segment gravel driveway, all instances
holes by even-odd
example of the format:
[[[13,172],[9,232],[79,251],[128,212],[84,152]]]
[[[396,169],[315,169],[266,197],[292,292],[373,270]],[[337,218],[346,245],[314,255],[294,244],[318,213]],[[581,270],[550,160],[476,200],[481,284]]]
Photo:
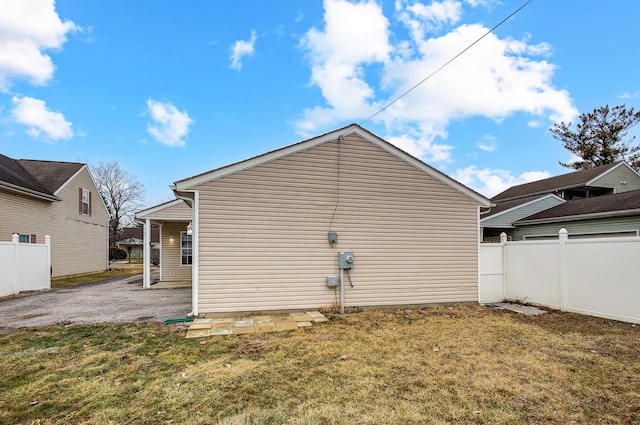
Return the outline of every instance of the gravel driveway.
[[[0,329],[52,325],[58,323],[77,324],[116,322],[163,321],[167,319],[185,317],[191,310],[191,292],[190,288],[142,290],[142,276],[134,276],[103,283],[98,283],[18,295],[0,299]]]

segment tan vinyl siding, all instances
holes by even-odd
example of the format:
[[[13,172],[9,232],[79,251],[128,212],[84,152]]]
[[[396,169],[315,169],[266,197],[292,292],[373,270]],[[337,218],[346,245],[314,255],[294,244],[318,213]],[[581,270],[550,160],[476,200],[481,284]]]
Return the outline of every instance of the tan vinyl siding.
[[[0,240],[10,241],[12,232],[35,234],[38,243],[44,243],[45,234],[51,235],[52,276],[58,276],[98,271],[107,269],[108,253],[108,232],[107,227],[108,215],[86,168],[84,168],[74,177],[56,194],[62,201],[47,202],[8,192],[0,191]],[[92,216],[81,215],[79,211],[79,187],[90,190],[92,194]]]
[[[609,236],[633,235],[633,231],[640,231],[640,216],[623,217],[559,222],[549,224],[542,224],[522,226],[518,227],[511,235],[513,240],[522,240],[526,237],[531,238],[544,236],[557,237],[558,233],[561,228],[565,228],[569,233],[569,237],[580,235]]]
[[[351,273],[353,288],[346,282],[345,299],[348,306],[400,305],[477,300],[477,202],[358,136],[352,136],[340,142],[340,200],[331,228],[338,233],[338,244],[331,249],[327,241],[327,232],[336,203],[338,148],[336,140],[195,187],[200,192],[199,313],[316,308],[335,304],[337,294],[326,286],[326,276],[339,274],[337,256],[339,251],[355,251],[355,266]]]
[[[609,187],[614,188],[616,194],[640,189],[640,177],[626,166],[622,165],[617,167],[594,181],[592,186],[601,187]],[[621,184],[624,180],[625,184]]]
[[[192,265],[181,265],[181,256],[180,245],[181,232],[185,231],[188,221],[182,222],[165,222],[162,226],[161,238],[162,254],[161,260],[162,270],[162,281],[178,281],[191,280],[192,274]],[[173,241],[169,238],[172,236],[174,237]]]

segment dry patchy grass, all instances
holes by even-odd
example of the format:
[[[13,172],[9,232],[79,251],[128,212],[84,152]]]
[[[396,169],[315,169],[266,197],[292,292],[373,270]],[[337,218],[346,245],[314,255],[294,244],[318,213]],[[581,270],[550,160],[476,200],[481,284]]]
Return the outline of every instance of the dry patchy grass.
[[[0,373],[4,382],[0,406],[0,423],[43,424],[175,423],[204,424],[509,424],[628,424],[640,422],[640,326],[558,312],[535,317],[467,305],[414,310],[383,310],[331,317],[331,322],[289,332],[186,340],[184,325],[124,324],[35,328],[0,337]]]
[[[62,288],[97,282],[131,275],[140,274],[143,272],[142,267],[128,266],[119,268],[114,267],[107,271],[56,277],[51,279],[51,288]]]

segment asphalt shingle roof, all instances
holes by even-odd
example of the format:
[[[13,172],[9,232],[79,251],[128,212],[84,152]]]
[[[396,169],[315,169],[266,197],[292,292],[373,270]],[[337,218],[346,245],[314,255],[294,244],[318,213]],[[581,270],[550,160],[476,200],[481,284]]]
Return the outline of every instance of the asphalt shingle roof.
[[[41,193],[46,195],[53,196],[53,192],[49,190],[34,176],[28,171],[16,160],[0,154],[0,182],[26,189],[30,191]]]
[[[79,170],[83,167],[84,164],[78,163],[51,161],[29,160],[20,159],[16,161],[42,184],[50,193],[54,193]]]
[[[78,163],[50,161],[28,160],[16,160],[0,154],[0,184],[4,183],[13,186],[24,189],[28,192],[33,192],[38,193],[52,199],[56,199],[55,192],[79,170],[85,165]]]
[[[636,190],[622,193],[572,200],[532,215],[520,220],[516,223],[528,222],[533,220],[550,219],[579,216],[588,214],[609,213],[613,215],[617,212],[632,210],[637,210],[640,215],[640,190]]]
[[[578,171],[549,178],[519,185],[513,186],[497,195],[492,198],[493,202],[509,199],[523,197],[529,195],[545,193],[550,193],[556,190],[574,187],[583,185],[620,163],[613,163]]]

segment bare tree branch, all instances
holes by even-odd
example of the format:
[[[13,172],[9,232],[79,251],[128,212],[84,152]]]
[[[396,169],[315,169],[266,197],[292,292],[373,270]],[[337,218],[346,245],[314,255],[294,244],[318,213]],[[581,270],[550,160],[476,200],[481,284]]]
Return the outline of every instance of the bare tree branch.
[[[116,242],[122,228],[131,225],[134,219],[135,212],[142,207],[144,200],[144,186],[131,174],[121,168],[117,161],[105,163],[101,162],[91,168],[92,173],[102,197],[110,213],[110,227],[109,231],[110,243],[112,245]]]

